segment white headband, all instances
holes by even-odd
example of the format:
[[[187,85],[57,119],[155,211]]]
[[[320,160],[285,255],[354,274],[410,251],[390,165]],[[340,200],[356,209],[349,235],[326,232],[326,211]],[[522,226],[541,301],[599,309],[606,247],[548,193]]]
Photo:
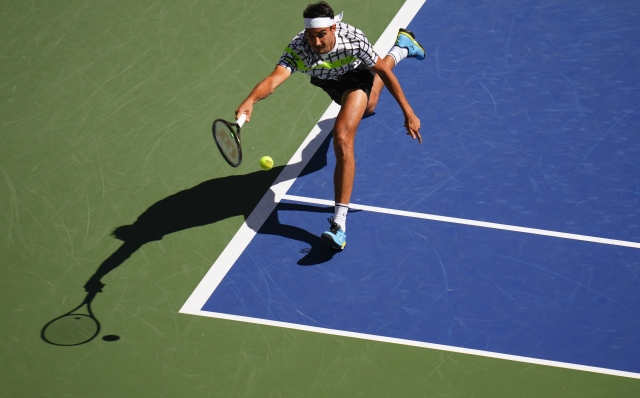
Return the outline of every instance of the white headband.
[[[338,22],[341,22],[343,17],[343,12],[333,18],[326,17],[312,18],[304,18],[304,22],[305,28],[320,28],[329,27]]]

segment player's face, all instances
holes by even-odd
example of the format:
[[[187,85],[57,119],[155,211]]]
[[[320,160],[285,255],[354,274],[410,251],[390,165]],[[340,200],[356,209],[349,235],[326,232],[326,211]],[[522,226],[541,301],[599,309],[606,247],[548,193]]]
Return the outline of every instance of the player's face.
[[[328,53],[332,50],[335,45],[335,36],[336,24],[330,27],[320,28],[309,28],[305,29],[305,34],[308,41],[310,45],[315,52],[319,54],[324,54]]]

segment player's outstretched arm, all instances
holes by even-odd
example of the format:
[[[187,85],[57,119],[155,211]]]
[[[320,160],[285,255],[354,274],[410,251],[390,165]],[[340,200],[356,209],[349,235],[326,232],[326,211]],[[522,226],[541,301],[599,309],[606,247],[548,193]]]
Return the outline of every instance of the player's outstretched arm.
[[[250,121],[253,108],[253,104],[265,98],[274,92],[276,88],[284,82],[291,74],[289,70],[283,66],[277,65],[274,71],[256,85],[245,100],[240,105],[236,110],[236,118],[243,113],[247,115],[247,122]]]
[[[404,113],[405,119],[405,126],[407,129],[407,134],[411,136],[414,139],[418,139],[419,143],[423,143],[419,132],[420,126],[420,121],[417,117],[406,99],[399,83],[395,75],[383,60],[379,58],[374,66],[369,68],[380,77],[386,87],[396,100]]]

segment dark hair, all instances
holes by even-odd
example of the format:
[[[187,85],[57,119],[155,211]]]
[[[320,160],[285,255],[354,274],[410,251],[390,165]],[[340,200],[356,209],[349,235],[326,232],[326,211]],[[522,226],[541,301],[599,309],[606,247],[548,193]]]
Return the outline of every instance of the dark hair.
[[[319,2],[308,5],[305,9],[303,13],[303,18],[310,18],[325,17],[334,18],[334,12],[332,8],[324,1],[319,1]]]

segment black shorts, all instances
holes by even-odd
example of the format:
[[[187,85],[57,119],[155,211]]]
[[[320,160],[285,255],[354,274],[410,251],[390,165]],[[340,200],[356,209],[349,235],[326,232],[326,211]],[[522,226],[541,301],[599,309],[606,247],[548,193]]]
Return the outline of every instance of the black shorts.
[[[322,79],[311,77],[311,84],[321,88],[330,96],[332,100],[341,105],[342,96],[346,91],[359,89],[364,91],[369,99],[375,75],[368,69],[357,69],[350,71],[340,77],[340,80]]]

